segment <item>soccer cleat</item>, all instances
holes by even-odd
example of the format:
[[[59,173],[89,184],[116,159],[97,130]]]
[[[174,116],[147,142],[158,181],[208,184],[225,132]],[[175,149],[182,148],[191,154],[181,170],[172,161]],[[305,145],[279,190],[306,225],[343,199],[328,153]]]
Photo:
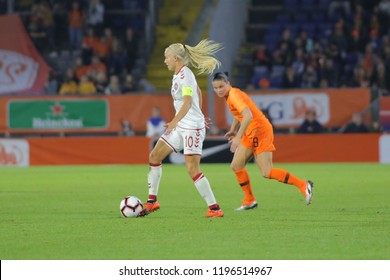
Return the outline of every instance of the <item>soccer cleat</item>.
[[[205,218],[219,218],[224,216],[224,214],[222,210],[221,209],[215,210],[213,210],[209,209],[207,215],[206,213]]]
[[[158,211],[156,210],[160,209],[160,205],[158,201],[154,201],[156,202],[148,202],[144,203],[142,211],[138,214],[138,217],[143,217],[151,213],[151,212]]]
[[[306,184],[305,197],[306,201],[306,205],[309,205],[310,204],[312,200],[313,192],[314,183],[312,181],[308,180]]]
[[[237,211],[249,210],[254,209],[258,207],[258,205],[257,201],[254,201],[250,203],[246,203],[245,200],[242,205],[238,208],[234,209]]]

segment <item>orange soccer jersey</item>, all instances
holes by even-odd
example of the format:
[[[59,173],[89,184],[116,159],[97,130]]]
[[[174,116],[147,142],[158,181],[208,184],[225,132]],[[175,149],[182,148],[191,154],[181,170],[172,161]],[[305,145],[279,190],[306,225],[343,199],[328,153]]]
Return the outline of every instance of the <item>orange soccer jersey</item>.
[[[232,87],[226,100],[229,109],[235,118],[240,122],[242,121],[243,117],[240,113],[247,107],[249,108],[252,114],[252,120],[247,128],[241,141],[241,144],[246,147],[253,150],[256,156],[262,152],[275,151],[275,148],[273,144],[273,131],[272,126],[266,117],[246,93],[237,88]]]

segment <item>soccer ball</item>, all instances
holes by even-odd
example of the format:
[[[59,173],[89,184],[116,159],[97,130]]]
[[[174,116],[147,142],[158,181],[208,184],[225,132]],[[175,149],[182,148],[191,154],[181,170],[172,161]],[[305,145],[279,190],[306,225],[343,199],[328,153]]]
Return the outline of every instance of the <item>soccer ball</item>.
[[[126,196],[120,203],[120,212],[123,217],[128,218],[132,218],[137,217],[140,212],[142,211],[143,207],[143,205],[140,199],[134,196]]]

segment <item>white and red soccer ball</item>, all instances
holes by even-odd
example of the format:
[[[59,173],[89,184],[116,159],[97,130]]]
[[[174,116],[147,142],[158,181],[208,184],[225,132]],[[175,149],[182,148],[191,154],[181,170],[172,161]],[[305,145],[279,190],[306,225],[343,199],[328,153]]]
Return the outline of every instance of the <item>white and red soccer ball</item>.
[[[132,218],[137,217],[140,212],[142,211],[143,207],[142,201],[137,197],[133,196],[126,196],[120,203],[120,212],[123,217],[128,218]]]

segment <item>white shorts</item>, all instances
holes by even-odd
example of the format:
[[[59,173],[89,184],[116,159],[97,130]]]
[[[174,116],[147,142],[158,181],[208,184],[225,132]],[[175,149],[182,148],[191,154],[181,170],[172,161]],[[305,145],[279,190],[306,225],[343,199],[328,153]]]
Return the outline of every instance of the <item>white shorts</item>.
[[[163,134],[159,140],[165,142],[175,153],[179,152],[183,150],[184,155],[202,155],[202,150],[203,142],[205,138],[205,128],[197,129],[188,129],[177,127],[168,134],[169,135]]]

